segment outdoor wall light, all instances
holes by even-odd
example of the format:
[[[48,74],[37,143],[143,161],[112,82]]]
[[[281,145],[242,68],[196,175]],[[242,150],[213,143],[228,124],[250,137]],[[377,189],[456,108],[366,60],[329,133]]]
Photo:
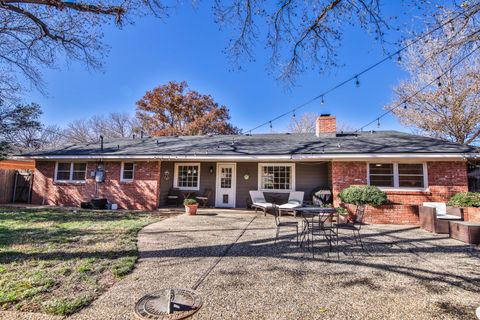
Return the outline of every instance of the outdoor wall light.
[[[214,170],[214,167],[212,166],[210,166],[209,170],[210,174],[213,174]]]
[[[165,170],[164,173],[164,178],[165,180],[169,180],[170,176],[170,174],[169,170]]]
[[[248,173],[245,173],[244,175],[244,179],[247,180],[249,180],[250,177]]]

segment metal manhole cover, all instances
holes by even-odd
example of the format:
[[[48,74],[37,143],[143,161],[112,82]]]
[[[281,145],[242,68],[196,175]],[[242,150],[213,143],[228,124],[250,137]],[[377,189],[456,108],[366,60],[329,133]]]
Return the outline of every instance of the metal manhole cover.
[[[166,320],[170,319],[175,320],[184,319],[190,317],[200,309],[203,303],[201,297],[192,290],[175,288],[173,289],[163,289],[146,295],[137,302],[135,306],[135,314],[142,319],[155,319]]]

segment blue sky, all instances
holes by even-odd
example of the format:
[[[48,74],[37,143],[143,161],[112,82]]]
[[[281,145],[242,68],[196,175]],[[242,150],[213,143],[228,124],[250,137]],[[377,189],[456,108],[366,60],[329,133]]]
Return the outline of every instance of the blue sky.
[[[222,52],[230,36],[229,31],[221,31],[214,21],[208,4],[195,9],[186,4],[164,21],[151,17],[143,17],[134,24],[118,29],[113,26],[106,26],[104,42],[111,47],[102,71],[88,71],[81,65],[73,63],[56,70],[45,70],[44,74],[48,95],[44,96],[34,90],[26,94],[25,102],[38,102],[44,110],[43,121],[48,124],[64,125],[73,120],[111,112],[135,112],[135,103],[149,89],[172,80],[188,82],[191,88],[205,94],[211,94],[216,101],[230,108],[231,122],[242,129],[247,130],[310,99],[325,90],[382,58],[384,54],[379,44],[363,31],[351,27],[346,33],[339,52],[339,58],[344,67],[330,70],[328,74],[320,74],[313,71],[300,76],[295,87],[285,90],[285,86],[267,72],[268,51],[261,49],[255,50],[257,62],[244,64],[244,71],[233,71],[226,55]],[[333,113],[339,121],[356,128],[376,118],[382,111],[383,106],[392,100],[392,87],[405,75],[393,59],[360,78],[361,84],[359,89],[352,83],[325,97],[325,104],[313,103],[297,112]],[[391,115],[381,120],[381,129],[406,130]],[[291,118],[287,117],[272,124],[274,131],[284,131]],[[398,4],[391,4],[385,10],[390,13],[399,11]],[[266,126],[256,132],[267,132],[271,129]],[[392,34],[390,40],[397,35]]]

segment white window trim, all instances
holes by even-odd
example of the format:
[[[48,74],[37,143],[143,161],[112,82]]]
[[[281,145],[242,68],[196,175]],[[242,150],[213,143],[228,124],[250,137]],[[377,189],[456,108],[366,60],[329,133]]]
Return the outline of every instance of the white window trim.
[[[377,161],[375,162],[367,162],[367,184],[370,185],[370,164],[378,163],[393,164],[393,169],[394,187],[377,187],[381,190],[388,191],[419,191],[423,192],[428,191],[428,178],[427,163],[423,162],[383,162]],[[398,165],[401,164],[422,164],[423,168],[423,176],[424,188],[399,187],[399,174]]]
[[[86,181],[86,175],[88,168],[88,162],[76,161],[57,161],[55,164],[54,182],[67,183],[71,183],[84,184]],[[73,169],[74,163],[85,163],[86,165],[84,179],[82,180],[73,180]],[[58,171],[58,166],[59,162],[66,163],[70,163],[69,178],[68,180],[61,180],[57,179]]]
[[[270,192],[276,192],[280,193],[282,192],[286,193],[297,190],[295,188],[296,183],[295,176],[295,163],[280,163],[276,162],[278,163],[258,163],[258,183],[257,188],[259,191]],[[263,189],[262,186],[262,167],[264,167],[265,166],[287,166],[291,167],[291,188],[289,189]]]
[[[176,188],[180,190],[193,190],[197,191],[200,190],[201,172],[201,166],[199,162],[191,163],[187,162],[185,163],[175,163],[174,170],[174,179],[173,184],[174,188]],[[178,184],[178,167],[181,166],[198,166],[198,178],[197,187],[179,187]]]
[[[122,161],[121,166],[120,181],[123,182],[133,182],[135,178],[135,169],[136,165],[135,162],[129,161]],[[132,178],[133,179],[124,179],[124,164],[126,163],[133,163]]]

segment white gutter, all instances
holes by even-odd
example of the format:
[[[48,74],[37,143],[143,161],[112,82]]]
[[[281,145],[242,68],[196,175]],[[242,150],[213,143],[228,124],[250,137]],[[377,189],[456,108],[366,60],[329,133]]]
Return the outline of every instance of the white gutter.
[[[462,160],[468,158],[475,158],[480,157],[478,154],[456,153],[380,153],[378,154],[364,153],[362,154],[308,154],[286,155],[226,155],[222,156],[216,155],[185,155],[181,156],[161,155],[154,155],[150,156],[140,155],[75,155],[70,156],[64,155],[40,156],[24,156],[12,157],[12,159],[56,160],[69,159],[75,159],[96,160],[100,159],[109,160],[120,160],[124,159],[145,160],[162,160],[166,161],[185,160],[205,160],[211,161],[215,160],[230,161],[274,160],[287,161],[310,160],[351,160],[380,159],[413,159]]]

